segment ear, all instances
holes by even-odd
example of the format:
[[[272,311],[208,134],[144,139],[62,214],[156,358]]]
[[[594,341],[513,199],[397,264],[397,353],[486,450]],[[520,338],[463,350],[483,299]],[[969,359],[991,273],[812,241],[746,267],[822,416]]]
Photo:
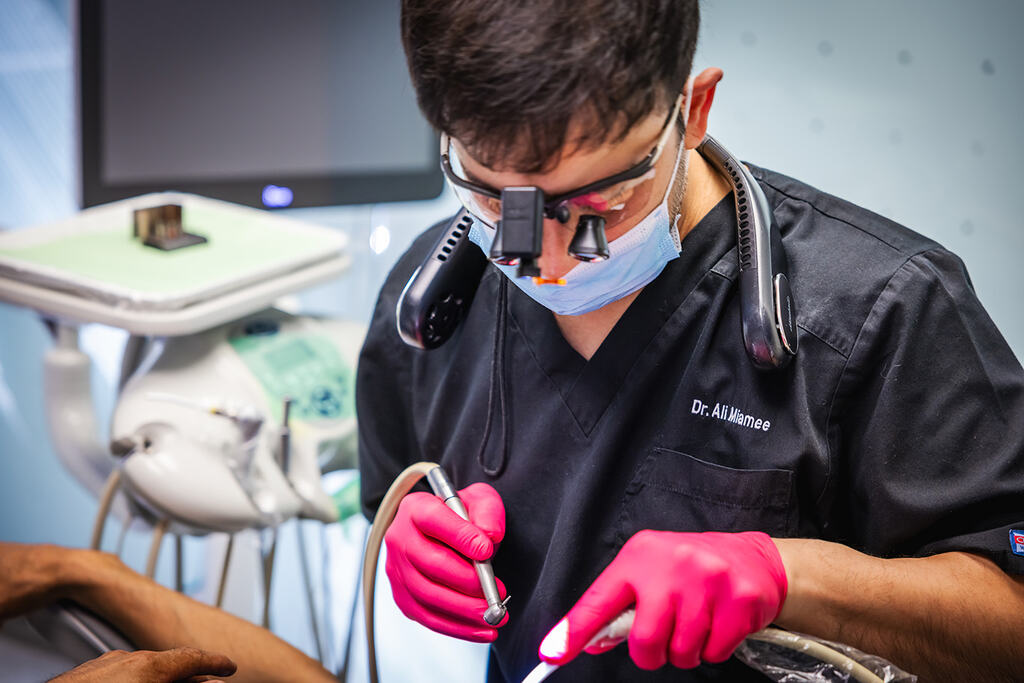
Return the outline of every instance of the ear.
[[[713,67],[706,69],[694,77],[685,140],[685,149],[695,149],[703,139],[707,131],[710,110],[717,85],[724,75],[721,69]]]

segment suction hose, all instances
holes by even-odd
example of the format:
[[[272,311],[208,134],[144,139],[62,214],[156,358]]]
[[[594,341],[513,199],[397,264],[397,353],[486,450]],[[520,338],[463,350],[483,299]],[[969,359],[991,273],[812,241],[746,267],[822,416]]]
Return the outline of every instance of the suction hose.
[[[433,471],[441,468],[434,462],[417,462],[401,472],[389,488],[384,497],[372,524],[366,546],[362,571],[363,594],[368,657],[369,679],[372,683],[379,683],[374,631],[374,604],[375,582],[379,557],[385,533],[395,517],[401,500],[419,481]],[[747,640],[767,642],[811,656],[834,666],[840,671],[846,672],[859,683],[883,683],[882,679],[858,662],[842,653],[820,642],[778,628],[767,628],[750,635]]]

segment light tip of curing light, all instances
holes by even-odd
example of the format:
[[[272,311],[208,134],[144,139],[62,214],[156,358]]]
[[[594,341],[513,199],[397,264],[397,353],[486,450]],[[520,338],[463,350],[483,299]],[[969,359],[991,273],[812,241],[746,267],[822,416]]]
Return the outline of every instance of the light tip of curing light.
[[[565,617],[557,623],[545,637],[539,647],[539,655],[544,659],[557,659],[563,657],[566,652],[568,644],[569,626],[567,619]]]

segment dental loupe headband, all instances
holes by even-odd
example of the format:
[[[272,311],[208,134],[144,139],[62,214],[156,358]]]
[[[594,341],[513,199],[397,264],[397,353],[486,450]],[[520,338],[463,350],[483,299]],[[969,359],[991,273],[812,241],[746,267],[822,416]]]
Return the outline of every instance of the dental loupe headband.
[[[570,217],[568,201],[643,176],[653,168],[662,154],[685,97],[680,94],[666,119],[656,144],[645,158],[628,169],[547,199],[543,191],[536,187],[507,187],[501,190],[478,184],[459,176],[451,166],[449,151],[451,142],[447,133],[442,133],[440,143],[441,169],[449,183],[483,196],[499,200],[502,208],[489,258],[496,264],[518,266],[517,275],[538,277],[540,273],[536,260],[541,253],[542,216],[567,223]],[[604,231],[605,219],[600,215],[582,214],[568,250],[569,254],[578,260],[590,262],[606,260],[611,255]],[[467,211],[483,222],[487,222],[466,206]]]
[[[762,189],[748,169],[714,138],[707,134],[696,150],[733,186],[737,231],[738,273],[743,340],[749,360],[760,370],[783,369],[798,352],[797,312],[787,275],[786,260],[780,233]],[[468,310],[486,262],[478,251],[467,248],[469,231],[477,217],[466,207],[453,218],[419,268],[412,274],[396,306],[397,328],[402,339],[414,348],[435,349],[452,336]],[[572,197],[647,173],[659,156],[668,134],[664,134],[658,145],[640,164],[622,173],[556,197],[545,203],[538,188],[505,188],[533,190],[533,194],[518,196],[506,206],[505,198],[492,189],[482,187],[453,175],[447,153],[448,136],[442,136],[442,167],[450,183],[503,200],[503,218],[519,223],[518,212],[535,216],[529,230],[515,235],[516,245],[500,229],[494,240],[500,255],[509,256],[512,247],[521,250],[516,258],[528,258],[527,267],[536,266],[535,259],[540,255],[541,211],[553,210]],[[519,275],[526,275],[521,260]],[[679,101],[671,116],[677,116]],[[495,247],[489,257],[495,261]],[[578,229],[574,244],[583,230]]]

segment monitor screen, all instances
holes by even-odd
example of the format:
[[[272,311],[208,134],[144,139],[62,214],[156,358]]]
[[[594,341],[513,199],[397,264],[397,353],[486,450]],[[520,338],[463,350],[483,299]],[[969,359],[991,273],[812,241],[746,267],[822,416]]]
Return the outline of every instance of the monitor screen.
[[[143,0],[81,0],[78,9],[78,70],[82,205],[87,206],[154,191],[180,190],[255,206],[310,206],[429,198],[438,195],[442,186],[436,137],[417,109],[400,41],[398,0]]]

